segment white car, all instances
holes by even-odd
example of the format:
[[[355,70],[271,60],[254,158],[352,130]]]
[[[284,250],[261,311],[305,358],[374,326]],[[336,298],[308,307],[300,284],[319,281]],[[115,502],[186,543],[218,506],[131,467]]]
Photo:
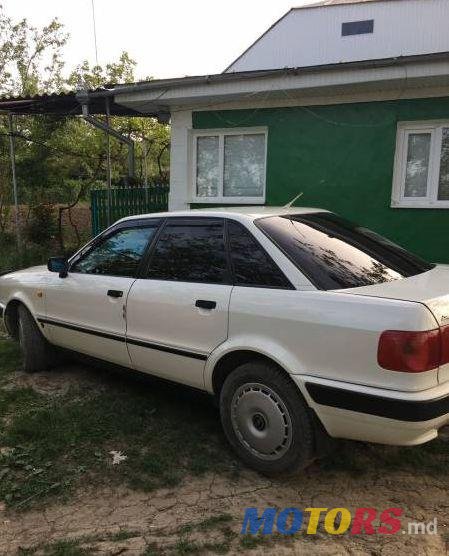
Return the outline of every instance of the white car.
[[[315,456],[323,436],[399,445],[413,445],[432,440],[449,420],[449,267],[429,264],[374,233],[321,209],[249,207],[152,214],[121,219],[68,260],[51,258],[48,265],[11,273],[0,278],[0,307],[9,333],[21,343],[26,371],[39,371],[52,365],[54,346],[204,390],[217,397],[224,431],[235,451],[246,463],[267,475],[301,469]]]

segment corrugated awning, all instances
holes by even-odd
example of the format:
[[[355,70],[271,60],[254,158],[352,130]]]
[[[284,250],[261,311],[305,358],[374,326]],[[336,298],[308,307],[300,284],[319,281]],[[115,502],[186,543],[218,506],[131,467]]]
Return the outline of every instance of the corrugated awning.
[[[20,115],[36,115],[43,114],[66,115],[82,115],[82,105],[77,96],[77,92],[72,92],[56,94],[50,94],[31,96],[0,98],[0,111],[5,111]],[[105,100],[109,97],[110,114],[120,116],[129,116],[142,115],[130,108],[115,103],[112,95],[112,91],[108,89],[99,89],[85,93],[89,100],[89,114],[106,114],[106,108]],[[95,96],[90,95],[95,92]]]

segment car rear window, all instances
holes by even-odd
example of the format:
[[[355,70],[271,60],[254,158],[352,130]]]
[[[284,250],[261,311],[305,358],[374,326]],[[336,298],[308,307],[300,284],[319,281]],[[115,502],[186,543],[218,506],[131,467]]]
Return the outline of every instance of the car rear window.
[[[332,213],[320,212],[307,214],[266,217],[256,220],[256,224],[292,261],[318,288],[326,290],[350,288],[381,283],[415,275],[428,271],[434,266],[372,231],[357,225]]]

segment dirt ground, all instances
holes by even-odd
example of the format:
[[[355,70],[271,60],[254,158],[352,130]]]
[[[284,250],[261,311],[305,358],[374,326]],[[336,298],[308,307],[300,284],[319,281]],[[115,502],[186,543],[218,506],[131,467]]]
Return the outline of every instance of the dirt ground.
[[[449,541],[449,519],[449,475],[437,476],[425,473],[408,473],[401,470],[372,468],[360,475],[324,473],[313,465],[305,472],[291,479],[269,480],[247,469],[235,478],[210,473],[201,477],[188,477],[178,487],[161,489],[148,493],[119,488],[81,489],[66,503],[57,502],[38,510],[20,512],[8,511],[0,504],[0,554],[99,554],[116,555],[212,553],[356,555],[448,555]],[[245,538],[240,533],[245,508],[250,506],[262,509],[268,506],[277,508],[346,507],[352,511],[359,506],[383,509],[396,506],[404,510],[403,530],[407,529],[406,520],[428,522],[436,517],[438,521],[438,534],[410,535],[404,532],[393,535],[352,535],[330,536],[319,526],[317,535],[305,535],[303,531],[289,538]],[[96,383],[91,371],[78,367],[65,372],[28,375],[17,372],[13,382],[22,386],[30,386],[38,392],[53,396],[66,391],[74,381],[89,384]],[[38,547],[61,541],[68,543],[75,541],[78,551],[46,552]]]

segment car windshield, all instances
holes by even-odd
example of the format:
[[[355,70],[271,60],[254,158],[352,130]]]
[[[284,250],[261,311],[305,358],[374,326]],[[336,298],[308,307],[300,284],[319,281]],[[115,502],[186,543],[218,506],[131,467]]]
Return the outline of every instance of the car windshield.
[[[350,288],[392,281],[426,272],[434,266],[372,231],[357,225],[332,213],[319,212],[307,214],[276,216],[258,219],[255,223],[292,261],[318,288],[326,290]]]

